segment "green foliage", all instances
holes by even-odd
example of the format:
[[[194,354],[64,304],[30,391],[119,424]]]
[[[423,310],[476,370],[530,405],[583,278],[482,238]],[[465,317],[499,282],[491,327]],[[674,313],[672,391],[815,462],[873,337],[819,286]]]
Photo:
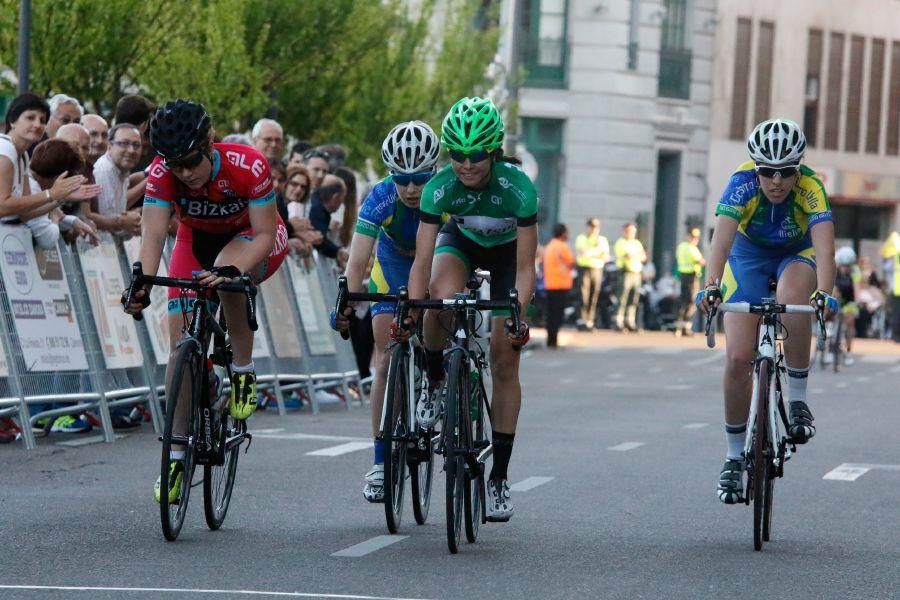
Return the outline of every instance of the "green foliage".
[[[31,89],[46,96],[61,91],[81,99],[89,109],[109,115],[121,95],[138,92],[160,102],[176,97],[189,97],[202,101],[212,113],[219,134],[248,129],[263,114],[280,120],[288,134],[316,142],[337,141],[348,147],[355,165],[378,153],[383,136],[397,121],[420,118],[439,130],[443,114],[458,97],[483,92],[484,74],[497,49],[497,27],[484,27],[483,0],[211,0],[186,2],[179,0],[33,0]],[[19,0],[0,0],[0,65],[16,69]]]

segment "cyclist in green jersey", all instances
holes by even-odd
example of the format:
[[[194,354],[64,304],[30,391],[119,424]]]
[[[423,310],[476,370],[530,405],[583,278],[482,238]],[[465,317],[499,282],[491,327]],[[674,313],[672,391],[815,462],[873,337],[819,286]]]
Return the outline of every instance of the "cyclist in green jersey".
[[[504,136],[504,126],[498,110],[490,100],[475,97],[462,99],[455,103],[443,121],[441,140],[450,153],[451,164],[443,168],[425,187],[422,194],[415,257],[409,281],[410,298],[423,298],[427,288],[432,298],[451,298],[463,289],[475,268],[491,271],[491,299],[503,300],[514,286],[518,291],[523,315],[534,293],[538,198],[533,183],[512,159],[503,156],[501,147]],[[519,331],[506,334],[505,315],[495,313],[492,325],[490,353],[493,378],[492,405],[493,465],[489,476],[486,515],[490,521],[507,521],[513,515],[507,476],[521,400],[518,351],[528,340],[528,326],[523,322]],[[425,428],[433,425],[441,411],[441,383],[444,378],[442,351],[449,325],[449,315],[427,311],[424,324],[424,343],[428,357],[426,382],[416,410],[417,419]],[[450,220],[441,226],[441,213],[449,214]]]

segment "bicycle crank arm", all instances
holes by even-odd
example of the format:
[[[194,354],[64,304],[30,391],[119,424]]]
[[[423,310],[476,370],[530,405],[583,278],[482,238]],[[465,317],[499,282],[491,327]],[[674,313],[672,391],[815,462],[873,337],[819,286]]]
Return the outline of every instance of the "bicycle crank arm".
[[[480,452],[477,458],[479,463],[485,463],[488,458],[492,456],[493,452],[493,448],[492,444],[490,444]]]

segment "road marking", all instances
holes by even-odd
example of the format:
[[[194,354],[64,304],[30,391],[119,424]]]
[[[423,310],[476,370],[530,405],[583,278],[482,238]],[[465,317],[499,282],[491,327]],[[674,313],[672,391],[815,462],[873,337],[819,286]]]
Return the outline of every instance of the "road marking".
[[[169,593],[233,595],[256,595],[286,597],[336,599],[357,600],[425,600],[423,599],[346,594],[320,593],[285,592],[254,590],[240,590],[189,588],[160,588],[126,587],[74,586],[13,585],[6,585],[0,584],[0,589],[21,590],[85,591],[101,591]],[[402,538],[406,536],[389,536]]]
[[[322,435],[299,433],[272,434],[264,433],[260,433],[251,430],[251,433],[256,437],[268,439],[295,440],[310,440],[333,441],[351,441],[360,442],[367,441],[366,438],[343,436]]]
[[[664,348],[657,348],[650,350],[649,354],[662,356],[679,354],[684,350],[677,347],[666,347]]]
[[[709,423],[690,423],[683,426],[684,429],[699,429],[704,428],[710,425]]]
[[[56,445],[71,447],[78,447],[96,443],[100,443],[104,441],[103,435],[95,435],[97,436],[79,437],[78,439],[65,441],[56,442]],[[127,436],[124,434],[114,434],[114,439],[121,439]]]
[[[843,463],[825,475],[822,479],[834,480],[854,481],[870,470],[878,470],[895,471],[900,472],[900,465],[853,463]]]
[[[896,365],[898,366],[893,367],[888,370],[891,373],[900,373],[900,365]]]
[[[334,553],[330,556],[341,557],[360,557],[406,539],[409,536],[397,535],[381,535],[344,549]]]
[[[271,428],[269,429],[252,429],[250,430],[254,435],[259,434],[265,434],[280,433],[286,430],[283,428]]]
[[[664,370],[660,367],[651,367],[653,368],[648,369],[648,373],[659,373],[663,371]]]
[[[889,355],[864,355],[858,358],[861,362],[877,364],[895,364],[898,360],[897,356]]]
[[[532,476],[534,477],[529,477],[509,487],[511,491],[528,491],[553,480],[553,477],[544,477]]]
[[[615,451],[628,451],[640,447],[646,444],[642,442],[625,442],[620,444],[607,448],[608,450]]]
[[[371,449],[373,446],[373,442],[370,440],[366,441],[355,441],[306,453],[307,456],[324,456],[333,457],[365,449]]]
[[[871,378],[867,376],[860,376],[856,378],[857,383],[858,382],[867,382],[871,380]]]
[[[682,391],[687,390],[694,389],[695,386],[690,384],[671,384],[663,387],[662,389],[668,391]]]
[[[725,353],[712,353],[711,355],[703,358],[690,361],[686,363],[689,366],[698,366],[715,362],[721,361]]]
[[[842,381],[835,384],[836,389],[837,388],[845,388],[848,386],[848,382],[844,381]]]
[[[825,392],[826,391],[822,388],[812,388],[808,391],[814,394],[821,394]]]

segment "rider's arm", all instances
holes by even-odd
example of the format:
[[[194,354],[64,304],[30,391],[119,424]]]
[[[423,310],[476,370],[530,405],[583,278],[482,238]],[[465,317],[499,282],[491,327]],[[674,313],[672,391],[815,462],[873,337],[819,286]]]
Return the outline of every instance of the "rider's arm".
[[[518,293],[522,316],[524,316],[534,293],[535,287],[535,255],[538,241],[537,224],[517,228],[517,249],[516,278],[515,285]]]
[[[148,275],[156,275],[158,270],[164,245],[167,237],[171,208],[168,204],[159,203],[144,207],[141,225],[142,226],[140,260],[144,273]],[[146,286],[148,290],[150,286]]]
[[[435,247],[440,225],[436,223],[427,222],[423,220],[419,224],[416,239],[416,252],[409,278],[408,290],[410,299],[423,299],[430,283],[432,263]]]
[[[834,257],[835,252],[834,233],[833,221],[821,221],[809,230],[816,258],[816,267],[817,289],[827,291],[834,289],[836,269]]]
[[[352,293],[363,292],[363,288],[362,283],[365,276],[375,242],[375,238],[362,234],[357,229],[357,233],[352,237],[350,247],[348,263],[346,269],[346,276],[348,284],[348,291]]]
[[[277,213],[274,195],[268,200],[263,199],[256,201],[250,200],[249,212],[250,222],[253,232],[253,239],[235,262],[234,266],[244,273],[249,271],[268,257],[275,247],[277,222]]]
[[[707,263],[707,270],[706,285],[714,284],[718,285],[721,281],[723,275],[729,252],[736,236],[739,224],[737,220],[727,215],[719,215],[716,219],[716,223],[710,247],[709,256]]]

